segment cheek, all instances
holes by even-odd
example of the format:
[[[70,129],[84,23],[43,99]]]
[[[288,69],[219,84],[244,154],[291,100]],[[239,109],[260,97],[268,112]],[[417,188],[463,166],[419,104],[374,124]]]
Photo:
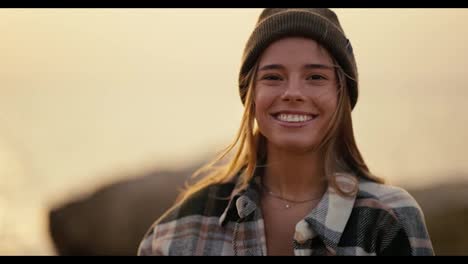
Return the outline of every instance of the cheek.
[[[268,110],[269,108],[272,104],[274,100],[274,96],[270,93],[268,93],[261,89],[260,89],[256,92],[255,97],[255,115],[257,119],[268,114]]]
[[[338,100],[336,91],[334,91],[325,94],[315,101],[321,110],[325,115],[332,115],[335,110],[337,106],[337,102]]]
[[[271,93],[266,93],[261,91],[256,93],[255,98],[255,112],[254,116],[256,121],[257,126],[260,132],[265,135],[268,134],[271,128],[271,120],[269,114],[269,112],[274,101],[274,96],[271,95]]]

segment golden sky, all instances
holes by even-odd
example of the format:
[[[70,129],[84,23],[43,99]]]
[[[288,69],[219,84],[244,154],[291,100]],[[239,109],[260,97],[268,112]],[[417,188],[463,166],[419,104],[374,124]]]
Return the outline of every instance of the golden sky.
[[[237,78],[242,50],[260,11],[256,9],[1,9],[0,14],[0,81],[0,191],[0,217],[7,211],[1,207],[13,199],[33,211],[22,210],[18,215],[32,213],[43,216],[42,209],[66,194],[84,190],[95,184],[109,181],[115,173],[119,177],[147,168],[185,165],[223,147],[230,142],[238,127],[242,111],[237,89]],[[334,9],[353,45],[360,75],[360,96],[353,114],[354,127],[358,144],[371,170],[395,184],[419,186],[468,177],[468,139],[468,116],[465,107],[468,96],[468,9]],[[25,251],[46,252],[36,247],[42,241],[37,237]],[[28,203],[17,190],[27,191],[36,203]],[[20,237],[29,231],[18,231],[14,234]],[[4,224],[13,220],[3,217]]]

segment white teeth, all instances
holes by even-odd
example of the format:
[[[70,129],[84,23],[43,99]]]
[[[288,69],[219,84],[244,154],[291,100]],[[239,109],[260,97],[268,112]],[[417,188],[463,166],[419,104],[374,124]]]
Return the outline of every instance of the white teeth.
[[[313,116],[311,115],[305,115],[287,114],[279,114],[278,116],[277,114],[277,119],[281,121],[290,122],[304,122],[313,119]]]

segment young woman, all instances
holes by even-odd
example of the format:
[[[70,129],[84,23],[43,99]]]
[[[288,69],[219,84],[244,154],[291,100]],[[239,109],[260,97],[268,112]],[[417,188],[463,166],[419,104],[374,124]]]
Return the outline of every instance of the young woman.
[[[369,171],[356,145],[353,132],[351,114],[358,97],[358,75],[351,44],[346,37],[334,12],[328,9],[264,9],[245,48],[239,79],[240,98],[246,107],[237,137],[221,156],[196,173],[206,176],[187,189],[175,205],[154,223],[143,239],[138,250],[138,255],[434,255],[432,245],[425,225],[423,213],[415,200],[403,189],[388,185]],[[231,154],[229,161],[221,164]]]

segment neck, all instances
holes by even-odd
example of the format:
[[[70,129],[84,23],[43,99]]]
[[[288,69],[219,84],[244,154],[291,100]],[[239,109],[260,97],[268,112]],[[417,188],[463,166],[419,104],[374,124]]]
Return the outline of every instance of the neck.
[[[263,179],[263,183],[268,189],[286,199],[295,200],[305,200],[323,194],[326,189],[326,185],[323,162],[323,154],[317,151],[301,153],[295,153],[282,149],[277,148],[269,144],[267,147],[267,154],[268,160]]]

